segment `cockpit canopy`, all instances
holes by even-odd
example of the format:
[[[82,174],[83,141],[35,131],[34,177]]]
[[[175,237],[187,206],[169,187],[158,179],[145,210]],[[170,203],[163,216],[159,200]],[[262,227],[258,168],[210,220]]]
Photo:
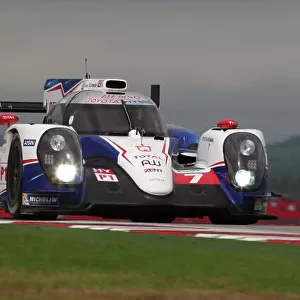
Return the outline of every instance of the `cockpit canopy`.
[[[157,106],[149,99],[141,99],[133,98],[129,101],[128,96],[115,95],[115,101],[113,95],[106,95],[110,101],[103,101],[103,96],[91,97],[95,95],[86,95],[87,92],[81,92],[87,96],[84,101],[75,100],[76,95],[68,101],[65,99],[54,106],[45,118],[43,123],[60,124],[73,127],[79,135],[118,135],[122,136],[127,135],[131,129],[143,130],[143,136],[159,136],[168,137],[168,132],[166,126],[160,116]],[[122,98],[126,100],[122,103]]]

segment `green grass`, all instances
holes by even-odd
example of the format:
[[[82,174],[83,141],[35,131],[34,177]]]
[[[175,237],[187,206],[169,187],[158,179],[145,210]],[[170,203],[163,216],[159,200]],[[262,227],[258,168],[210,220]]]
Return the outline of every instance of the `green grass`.
[[[238,291],[242,292],[295,294],[300,295],[300,246],[286,245],[194,238],[190,237],[164,236],[78,229],[9,225],[0,225],[0,295],[8,294],[12,291],[54,289],[87,290],[112,290],[116,289],[129,290],[211,290]]]

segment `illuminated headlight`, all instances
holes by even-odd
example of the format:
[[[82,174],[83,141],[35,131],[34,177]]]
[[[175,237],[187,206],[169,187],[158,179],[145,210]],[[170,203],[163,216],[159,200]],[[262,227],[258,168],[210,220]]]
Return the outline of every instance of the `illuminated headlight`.
[[[51,148],[55,151],[60,151],[64,149],[66,144],[64,137],[61,135],[55,135],[53,136],[52,136],[50,140],[50,144]]]
[[[250,171],[245,170],[241,169],[242,170],[237,171],[235,175],[235,180],[236,182],[241,188],[252,185],[254,183],[255,179],[253,173]]]
[[[249,156],[253,154],[255,150],[255,145],[253,141],[248,139],[244,140],[243,140],[240,145],[240,152],[245,156]]]
[[[43,172],[48,181],[52,184],[75,185],[82,183],[83,177],[82,154],[80,141],[77,133],[70,129],[66,128],[61,128],[51,128],[44,132],[39,141],[37,149],[37,155]]]
[[[64,182],[70,182],[74,180],[76,176],[76,168],[74,165],[70,165],[62,164],[63,165],[59,165],[56,171],[56,175],[58,179]]]

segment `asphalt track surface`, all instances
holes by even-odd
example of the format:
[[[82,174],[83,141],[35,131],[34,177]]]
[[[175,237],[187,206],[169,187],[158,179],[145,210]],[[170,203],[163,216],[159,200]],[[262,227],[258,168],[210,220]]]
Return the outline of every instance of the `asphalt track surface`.
[[[103,220],[99,221],[91,220],[67,220],[62,217],[56,221],[21,221],[5,219],[0,219],[0,225],[7,225],[11,224],[20,225],[27,225],[50,226],[64,227],[72,229],[76,229],[102,231],[102,230],[117,231],[132,233],[163,234],[164,235],[191,236],[197,238],[207,238],[230,239],[253,242],[263,242],[276,243],[295,244],[300,245],[300,226],[259,225],[235,226],[237,225],[222,225],[183,223],[173,223],[169,224],[153,223],[138,223],[119,221],[109,221]]]

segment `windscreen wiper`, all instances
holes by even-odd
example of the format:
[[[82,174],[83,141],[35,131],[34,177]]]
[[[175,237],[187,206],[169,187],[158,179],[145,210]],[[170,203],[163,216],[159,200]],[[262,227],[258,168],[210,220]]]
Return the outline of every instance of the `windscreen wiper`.
[[[130,130],[133,130],[133,123],[131,119],[128,111],[126,105],[125,101],[122,99],[121,100],[121,101],[124,111],[130,127]]]

